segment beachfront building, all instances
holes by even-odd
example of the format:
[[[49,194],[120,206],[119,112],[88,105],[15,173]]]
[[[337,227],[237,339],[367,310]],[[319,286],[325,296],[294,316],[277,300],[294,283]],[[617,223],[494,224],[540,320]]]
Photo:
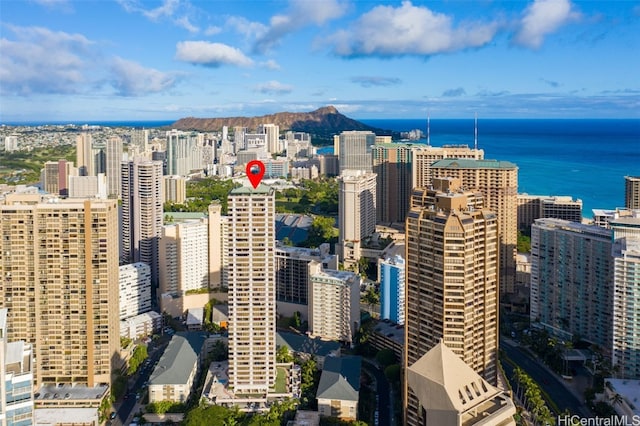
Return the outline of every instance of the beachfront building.
[[[553,196],[517,194],[517,209],[518,228],[521,232],[530,233],[530,228],[536,219],[543,218],[555,218],[579,223],[582,222],[582,200],[578,199],[574,199],[570,196]]]
[[[531,250],[531,298],[530,316],[532,323],[536,323],[564,340],[571,341],[574,335],[600,346],[608,353],[612,344],[613,316],[612,308],[614,292],[613,277],[613,262],[611,257],[612,243],[612,231],[595,226],[555,219],[537,219],[532,227]]]

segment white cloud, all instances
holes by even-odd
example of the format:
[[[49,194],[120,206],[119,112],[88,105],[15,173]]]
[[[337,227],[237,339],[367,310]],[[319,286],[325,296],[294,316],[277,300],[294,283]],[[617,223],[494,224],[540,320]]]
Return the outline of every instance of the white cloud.
[[[531,48],[539,48],[543,43],[545,36],[554,32],[563,25],[569,22],[580,18],[580,13],[575,10],[570,0],[536,0],[525,9],[524,14],[520,22],[520,28],[514,37],[514,43]]]
[[[112,61],[111,68],[113,75],[113,79],[112,83],[118,94],[124,96],[135,96],[142,95],[164,91],[174,86],[176,82],[176,77],[168,73],[164,73],[152,68],[146,68],[139,64],[116,56]]]
[[[257,92],[265,94],[284,94],[289,93],[293,90],[292,86],[284,84],[274,80],[256,85],[254,89]]]
[[[456,28],[451,17],[441,13],[434,12],[427,7],[415,6],[409,1],[403,1],[400,7],[384,6],[377,6],[363,15],[348,29],[337,32],[329,39],[335,53],[341,56],[354,56],[375,55],[385,57],[412,55],[431,55],[484,46],[493,39],[500,27],[500,23],[496,21],[486,23],[472,22],[461,23]]]
[[[243,17],[235,16],[231,16],[225,21],[225,26],[230,28],[240,34],[244,35],[246,38],[251,39],[262,37],[266,32],[268,28],[263,24],[258,22],[254,22],[250,21]]]
[[[187,16],[183,16],[181,17],[176,19],[175,21],[176,25],[181,27],[185,29],[191,33],[198,33],[200,30],[200,28],[191,23],[191,22]]]
[[[146,4],[138,0],[117,0],[120,5],[129,13],[138,13],[150,20],[154,22],[159,22],[163,20],[168,20],[177,26],[185,29],[191,33],[197,33],[201,29],[191,21],[190,15],[193,11],[193,7],[188,0],[163,0],[160,6],[152,9],[147,9],[143,6]]]
[[[213,67],[218,67],[222,65],[249,66],[253,65],[253,61],[242,53],[239,49],[220,43],[213,43],[205,41],[186,41],[177,43],[176,54],[176,59],[182,61],[198,65]]]
[[[143,15],[152,20],[156,21],[163,17],[172,17],[178,8],[179,4],[179,0],[164,0],[161,6],[154,9],[146,10],[142,9],[141,11]]]
[[[55,32],[43,27],[21,27],[10,25],[5,26],[16,36],[12,41],[4,37],[0,39],[0,70],[1,92],[6,93],[28,95],[32,93],[78,93],[88,81],[86,73],[91,67],[92,52],[90,48],[94,43],[83,35],[63,32]]]
[[[274,60],[268,60],[260,64],[263,67],[272,70],[281,70],[281,66]]]
[[[210,36],[218,34],[222,32],[222,28],[215,26],[210,26],[206,28],[204,32],[205,35]]]
[[[308,0],[290,0],[289,7],[289,13],[281,15],[274,15],[270,20],[269,26],[263,34],[259,35],[254,46],[254,50],[258,52],[264,53],[277,44],[283,37],[292,32],[309,25],[315,25],[320,26],[331,20],[341,17],[347,11],[347,5],[344,1],[338,0],[310,1]]]

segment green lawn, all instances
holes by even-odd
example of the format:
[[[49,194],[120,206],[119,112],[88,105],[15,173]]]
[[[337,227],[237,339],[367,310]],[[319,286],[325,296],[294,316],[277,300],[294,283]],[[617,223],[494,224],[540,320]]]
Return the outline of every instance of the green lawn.
[[[275,387],[275,392],[278,393],[284,393],[287,391],[286,386],[286,379],[287,375],[286,370],[287,369],[280,367],[277,368],[277,373]]]

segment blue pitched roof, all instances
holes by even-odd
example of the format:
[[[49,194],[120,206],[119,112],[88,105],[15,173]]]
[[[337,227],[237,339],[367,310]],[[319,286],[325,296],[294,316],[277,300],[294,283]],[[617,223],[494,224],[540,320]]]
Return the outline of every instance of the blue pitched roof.
[[[339,400],[358,401],[359,393],[361,370],[361,357],[355,356],[350,356],[346,357],[326,357],[320,381],[316,395],[316,398]]]

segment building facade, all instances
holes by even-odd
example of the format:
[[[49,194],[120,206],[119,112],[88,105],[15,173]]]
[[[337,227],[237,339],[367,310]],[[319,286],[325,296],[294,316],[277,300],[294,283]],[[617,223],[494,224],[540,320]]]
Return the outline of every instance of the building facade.
[[[612,250],[614,269],[613,330],[612,365],[617,366],[619,377],[625,379],[640,379],[640,332],[639,334],[640,314],[637,308],[637,302],[640,297],[640,213],[637,217],[620,219],[610,222],[613,233],[614,242]]]
[[[471,368],[493,385],[497,382],[498,322],[498,234],[497,215],[484,207],[483,193],[463,190],[459,179],[435,178],[432,183],[433,189],[415,189],[412,195],[412,207],[408,214],[406,234],[406,348],[404,365],[409,366],[415,363],[428,351],[442,341]],[[418,399],[405,380],[405,398],[406,424],[411,425],[421,424]]]
[[[261,185],[254,189],[246,186],[232,190],[228,197],[228,246],[229,348],[229,379],[235,393],[252,394],[265,394],[275,385],[276,372],[275,323],[276,318],[275,283],[275,190],[265,185]]]
[[[345,170],[359,170],[370,173],[372,172],[372,149],[376,141],[376,136],[373,132],[367,131],[345,131],[335,137],[338,139],[338,150],[335,151],[339,158],[339,167],[340,175]]]
[[[316,270],[312,272],[310,277],[309,330],[312,335],[328,340],[337,340],[343,342],[351,343],[360,323],[360,309],[359,302],[360,276],[350,271],[322,270],[319,264],[316,264]]]
[[[432,179],[434,176],[431,170],[431,165],[437,161],[450,158],[480,160],[484,159],[484,150],[471,148],[467,145],[446,145],[439,147],[427,145],[414,145],[412,151],[413,172],[412,176],[413,180],[411,188],[419,187],[420,188],[430,188]]]
[[[111,374],[119,349],[118,244],[118,219],[116,200],[70,200],[51,202],[37,195],[6,196],[5,202],[0,208],[0,274],[3,278],[0,308],[9,309],[8,328],[16,340],[22,340],[33,345],[34,356],[37,360],[34,371],[37,384],[65,384],[92,387],[111,383]]]
[[[71,176],[77,175],[77,171],[71,162],[70,163],[63,159],[56,161],[48,161],[45,163],[41,173],[41,179],[42,189],[46,192],[52,194],[57,194],[63,197],[69,196],[69,180]]]
[[[483,194],[485,207],[495,212],[498,218],[500,268],[499,281],[501,294],[513,293],[515,289],[515,281],[517,237],[517,207],[518,167],[514,164],[507,161],[463,159],[445,159],[432,164],[431,170],[434,177],[451,177],[460,179],[462,187],[479,191]]]
[[[517,194],[517,209],[518,228],[521,232],[530,233],[530,228],[536,219],[543,218],[555,218],[579,223],[582,222],[582,200],[578,199],[574,200],[571,196],[547,196],[523,194]]]
[[[566,340],[570,340],[576,335],[583,339],[603,347],[608,352],[611,344],[613,327],[612,304],[614,292],[613,280],[612,241],[611,231],[592,225],[587,225],[555,219],[537,219],[532,227],[531,250],[531,299],[530,316],[532,322],[536,322],[554,334]]]
[[[186,201],[186,178],[176,175],[171,176],[163,176],[163,203],[170,202],[181,204]]]
[[[640,176],[625,176],[625,207],[628,209],[640,209]]]
[[[132,264],[119,266],[119,292],[120,310],[119,319],[124,320],[150,311],[152,306],[151,293],[151,271],[149,266],[141,262]]]
[[[121,183],[121,174],[120,165],[123,159],[123,142],[121,138],[117,136],[107,139],[106,144],[105,156],[106,168],[105,172],[107,180],[107,196],[110,198],[120,199]]]
[[[411,144],[391,143],[387,144],[377,144],[372,148],[373,171],[377,176],[377,186],[376,190],[377,200],[376,218],[379,223],[404,222],[410,203],[410,196],[413,180],[413,149]]]
[[[339,178],[339,249],[341,260],[345,262],[346,266],[356,264],[360,258],[360,250],[364,239],[375,232],[376,220],[376,175],[372,173],[366,173],[360,170],[345,170]]]
[[[161,237],[163,222],[162,185],[162,162],[152,161],[137,158],[133,161],[121,162],[122,206],[122,221],[121,228],[122,234],[121,263],[126,264],[138,262],[143,262],[150,266],[152,281],[152,297],[155,297],[155,289],[159,281],[159,241]]]
[[[380,282],[380,319],[387,319],[399,325],[403,325],[405,321],[405,261],[401,256],[397,255],[393,258],[381,259],[378,262]]]

